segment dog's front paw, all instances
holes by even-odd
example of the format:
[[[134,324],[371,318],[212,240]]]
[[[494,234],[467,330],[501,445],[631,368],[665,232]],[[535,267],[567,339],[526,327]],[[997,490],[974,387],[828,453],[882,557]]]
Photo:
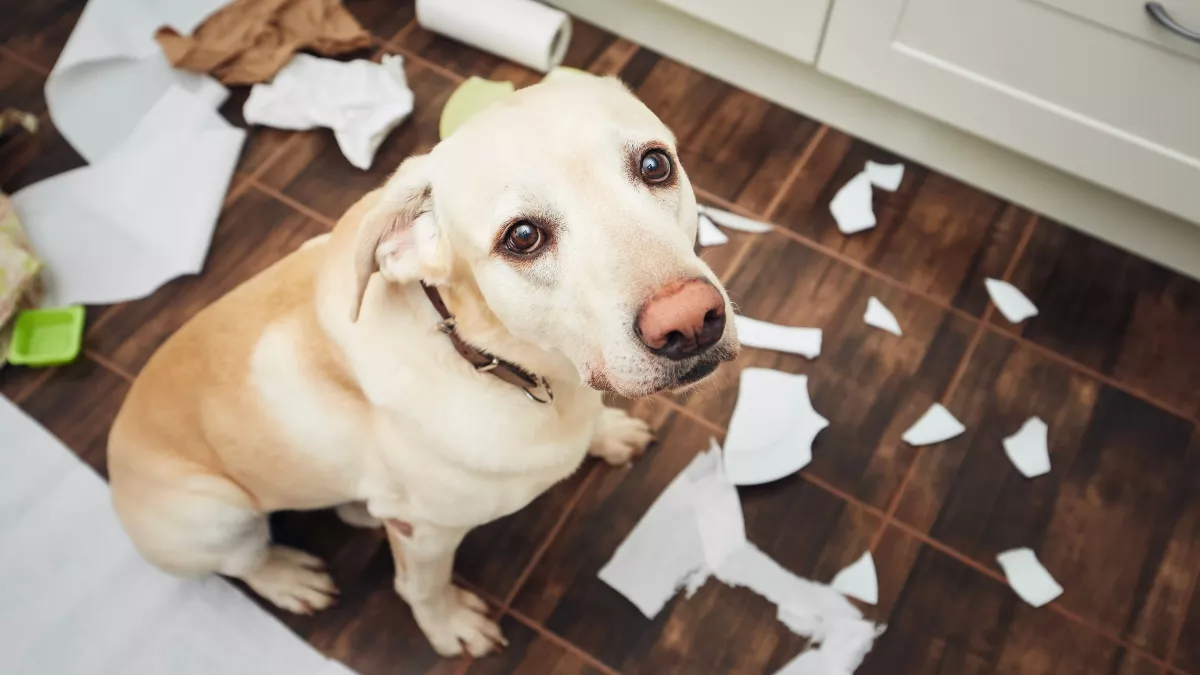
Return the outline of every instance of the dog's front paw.
[[[508,644],[496,622],[487,617],[487,603],[469,591],[454,586],[451,590],[453,597],[444,606],[433,608],[414,607],[414,616],[436,652],[445,657],[461,656],[464,652],[477,658],[499,650]]]
[[[588,454],[601,458],[610,464],[616,466],[626,465],[634,458],[642,453],[653,439],[653,434],[649,426],[645,421],[629,415],[621,409],[605,408],[598,422]]]

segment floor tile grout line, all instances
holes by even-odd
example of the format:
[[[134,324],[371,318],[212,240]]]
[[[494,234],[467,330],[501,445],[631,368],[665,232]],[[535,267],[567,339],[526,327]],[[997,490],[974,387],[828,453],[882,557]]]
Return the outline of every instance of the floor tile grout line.
[[[43,372],[38,374],[30,385],[21,391],[11,399],[12,403],[19,407],[31,397],[54,373],[58,369],[54,368],[45,368]]]
[[[131,384],[136,377],[107,357],[102,355],[95,351],[90,349],[83,349],[83,355],[97,364],[101,367]]]
[[[1008,579],[1000,572],[993,569],[917,528],[902,521],[896,520],[889,525],[899,531],[919,541],[923,544],[996,582],[1009,587]],[[1043,608],[1078,625],[1096,635],[1158,665],[1170,667],[1163,659],[1128,641],[1106,630],[1092,624],[1081,616],[1064,607],[1058,601],[1048,604]]]
[[[551,529],[543,539],[515,581],[513,585],[505,597],[500,610],[505,611],[509,609],[535,569],[564,528],[576,508],[583,498],[586,492],[597,479],[599,472],[607,468],[600,461],[592,462],[579,486],[565,505]],[[616,466],[611,469],[620,470]]]
[[[48,77],[51,71],[35,61],[28,59],[22,55],[6,46],[0,45],[0,55],[8,58],[27,69],[30,70],[43,77]]]
[[[405,47],[399,45],[392,41],[388,41],[384,43],[384,50],[390,50],[403,56],[407,59],[457,83],[462,83],[468,78],[452,70],[434,62]]]
[[[774,217],[786,196],[827,134],[830,128],[826,125],[821,124],[805,146],[797,160],[761,215],[765,219],[769,220]]]
[[[1026,250],[1034,232],[1041,218],[1035,213],[1031,212],[1026,222],[1025,226],[1014,250],[1013,255],[1006,268],[1001,279],[1006,282],[1010,281],[1018,265]]]
[[[555,633],[525,614],[513,608],[508,608],[506,614],[535,632],[540,636],[554,643],[568,652],[584,661],[589,665],[608,675],[620,675],[620,673],[601,661],[597,658],[565,638]]]
[[[1200,414],[1192,414],[1156,398],[1140,389],[1103,374],[1073,359],[1034,342],[1021,335],[1007,331],[1001,326],[989,321],[986,325],[987,330],[997,333],[1051,358],[1083,375],[1088,376],[1131,396],[1192,423],[1200,425]],[[901,289],[965,320],[980,323],[980,318],[906,284],[826,246],[776,223],[768,222],[775,232],[811,249],[830,257],[891,286]],[[697,195],[724,208],[752,218],[760,218],[750,210],[699,188],[695,188]]]
[[[396,45],[400,44],[401,40],[405,38],[419,25],[415,16],[405,24],[405,25],[389,38],[383,39],[383,43],[385,46]]]
[[[1167,647],[1165,653],[1165,659],[1168,667],[1173,667],[1173,662],[1175,658],[1187,619],[1186,609],[1173,627],[1171,633],[1168,637]],[[1200,568],[1193,572],[1188,592],[1184,596],[1188,603],[1184,605],[1185,608],[1189,606],[1194,598],[1197,589],[1197,585],[1200,580]],[[1169,671],[1164,667],[1163,675]]]
[[[898,486],[895,494],[891,498],[883,523],[872,539],[869,550],[874,553],[877,549],[889,525],[893,522],[902,502],[903,497],[915,473],[924,448],[917,449]],[[985,329],[985,323],[976,325],[969,342],[951,378],[938,402],[946,406],[959,386],[982,339]],[[993,310],[990,304],[985,310],[982,321],[987,322]]]
[[[278,201],[303,215],[332,229],[336,224],[335,220],[323,214],[274,188],[265,185],[259,181],[246,179],[250,187]]]
[[[596,73],[601,76],[612,76],[617,77],[632,60],[641,47],[636,43],[625,40],[629,47],[624,55],[619,58],[607,71]],[[624,38],[617,37],[618,41]]]

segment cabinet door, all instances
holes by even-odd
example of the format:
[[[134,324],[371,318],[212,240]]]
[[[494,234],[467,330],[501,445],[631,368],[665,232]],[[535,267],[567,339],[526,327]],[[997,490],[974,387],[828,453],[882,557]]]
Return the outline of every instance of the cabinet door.
[[[814,63],[830,0],[658,0],[663,3],[752,41],[808,63]]]
[[[818,64],[821,70],[951,124],[1194,222],[1200,222],[1200,46],[1157,26],[1136,0],[1039,0],[835,0]],[[1164,4],[1184,22],[1200,20],[1193,0],[1164,0]]]

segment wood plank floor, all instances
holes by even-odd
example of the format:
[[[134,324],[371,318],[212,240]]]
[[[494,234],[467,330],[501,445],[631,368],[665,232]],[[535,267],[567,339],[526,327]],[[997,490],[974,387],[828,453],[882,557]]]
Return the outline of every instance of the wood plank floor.
[[[623,78],[677,133],[684,163],[703,201],[775,223],[769,235],[732,234],[730,244],[704,253],[748,316],[825,329],[825,352],[816,360],[751,350],[713,385],[690,397],[621,402],[656,425],[660,441],[629,471],[591,464],[519,513],[473,532],[458,555],[457,577],[491,601],[512,644],[502,655],[479,661],[437,659],[392,590],[392,561],[380,533],[347,528],[329,513],[285,513],[273,518],[278,538],[326,557],[343,592],[338,606],[313,617],[281,616],[299,635],[364,674],[771,673],[800,651],[802,642],[776,622],[770,605],[750,592],[710,584],[688,601],[675,600],[651,623],[595,577],[598,569],[674,474],[730,420],[739,368],[765,366],[809,375],[815,405],[832,423],[818,440],[813,464],[800,475],[742,492],[750,538],[795,572],[824,581],[869,548],[880,572],[880,603],[866,614],[890,625],[859,672],[865,675],[994,673],[1154,675],[1200,672],[1200,384],[1200,285],[911,161],[898,191],[875,193],[878,228],[849,238],[838,233],[827,208],[833,193],[868,160],[905,160],[578,21],[567,64]],[[424,31],[414,23],[411,1],[349,0],[348,6],[377,37],[375,52],[402,54],[417,101],[415,115],[385,141],[371,172],[350,168],[328,132],[252,131],[202,275],[175,280],[144,300],[90,309],[84,358],[55,370],[0,369],[0,389],[104,474],[106,432],[130,382],[157,346],[196,311],[319,232],[406,156],[433,146],[441,106],[454,87],[470,74],[530,84],[538,74]],[[82,163],[46,115],[42,86],[83,6],[82,0],[30,0],[6,12],[0,30],[0,102],[40,113],[44,129],[0,151],[0,187],[9,192]],[[1005,585],[994,555],[1013,546],[1031,546],[1067,589],[1059,600],[1040,610],[1023,605]],[[1000,441],[1033,414],[1049,422],[1054,471],[1034,482],[1021,478],[1000,451]],[[967,425],[967,434],[939,446],[915,450],[898,439],[907,426],[934,401],[944,403]],[[1029,294],[1043,314],[1015,328],[996,315],[982,286],[985,277],[1007,278]],[[899,339],[866,327],[860,318],[871,295],[889,306],[906,330]],[[223,112],[238,125],[245,89],[235,92]]]

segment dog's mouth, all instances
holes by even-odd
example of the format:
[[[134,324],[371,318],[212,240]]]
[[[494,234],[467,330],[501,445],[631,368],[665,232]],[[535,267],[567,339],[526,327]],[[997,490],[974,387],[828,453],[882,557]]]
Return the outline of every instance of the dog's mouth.
[[[710,361],[703,361],[696,364],[690,369],[678,377],[672,385],[666,388],[669,391],[677,392],[688,388],[700,382],[716,371],[722,361],[715,359]]]

